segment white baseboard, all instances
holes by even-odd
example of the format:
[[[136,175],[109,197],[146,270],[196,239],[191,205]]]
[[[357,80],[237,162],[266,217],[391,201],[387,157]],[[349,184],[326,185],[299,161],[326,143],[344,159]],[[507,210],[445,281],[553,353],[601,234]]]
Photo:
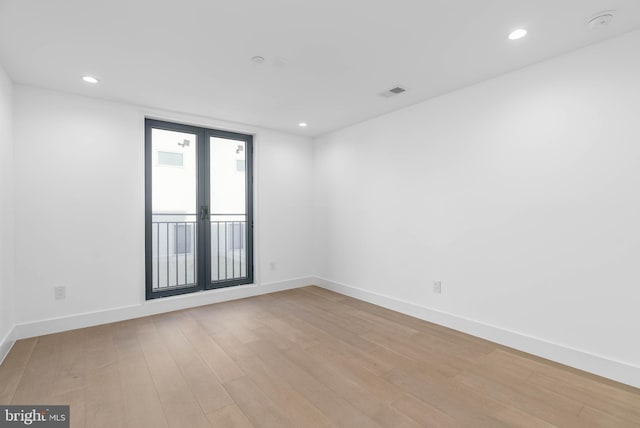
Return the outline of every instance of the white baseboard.
[[[315,278],[315,284],[326,289],[396,311],[481,338],[534,355],[632,386],[640,388],[640,367],[626,362],[618,361],[605,357],[551,342],[524,334],[415,304],[410,302],[321,278]]]
[[[0,366],[4,360],[13,346],[15,342],[14,335],[15,328],[11,328],[7,334],[0,341]]]
[[[15,340],[38,336],[136,318],[216,303],[233,300],[302,287],[313,284],[314,278],[310,277],[305,277],[265,284],[240,286],[212,290],[146,301],[141,304],[116,308],[95,312],[77,314],[69,316],[26,323],[16,325],[12,334]]]

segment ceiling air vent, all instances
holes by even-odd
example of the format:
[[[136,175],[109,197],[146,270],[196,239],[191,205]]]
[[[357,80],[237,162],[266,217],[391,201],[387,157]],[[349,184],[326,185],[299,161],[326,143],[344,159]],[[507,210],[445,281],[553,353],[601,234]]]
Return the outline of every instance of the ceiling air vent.
[[[389,98],[407,91],[406,90],[408,89],[400,86],[396,86],[392,88],[379,94],[381,96],[387,98]]]

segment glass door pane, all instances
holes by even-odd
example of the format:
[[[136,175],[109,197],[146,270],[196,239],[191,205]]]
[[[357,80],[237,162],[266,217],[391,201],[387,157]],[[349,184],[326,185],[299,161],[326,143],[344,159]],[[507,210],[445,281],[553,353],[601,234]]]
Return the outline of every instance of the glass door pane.
[[[145,119],[146,220],[145,224],[146,280],[146,297],[151,299],[209,289],[248,284],[253,281],[252,136],[150,119]]]
[[[211,283],[215,285],[248,278],[249,266],[248,218],[247,177],[247,155],[248,146],[245,141],[225,138],[218,136],[209,136],[210,194],[211,213],[210,217],[211,229]]]
[[[197,286],[198,281],[197,264],[198,221],[197,180],[197,134],[165,129],[151,128],[151,137],[151,180],[151,287],[153,292],[158,292]]]

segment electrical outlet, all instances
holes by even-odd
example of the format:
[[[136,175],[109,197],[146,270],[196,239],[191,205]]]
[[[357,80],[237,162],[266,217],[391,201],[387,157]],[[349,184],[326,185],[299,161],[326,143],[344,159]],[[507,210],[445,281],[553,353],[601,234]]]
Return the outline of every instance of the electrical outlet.
[[[62,286],[56,286],[58,287],[54,287],[54,296],[55,300],[61,300],[66,298],[66,287]]]
[[[437,294],[441,294],[442,290],[442,282],[440,281],[433,281],[433,292]]]

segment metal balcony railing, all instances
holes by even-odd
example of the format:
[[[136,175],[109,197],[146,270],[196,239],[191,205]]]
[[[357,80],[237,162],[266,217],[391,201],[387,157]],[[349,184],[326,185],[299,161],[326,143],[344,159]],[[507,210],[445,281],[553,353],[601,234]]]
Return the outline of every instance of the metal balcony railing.
[[[211,226],[211,278],[212,282],[216,282],[225,281],[233,279],[243,278],[247,276],[247,253],[246,255],[247,242],[246,215],[212,215]]]
[[[154,292],[176,288],[191,287],[197,285],[198,265],[198,223],[196,214],[164,214],[154,213],[152,217],[152,269],[153,275],[152,284]],[[246,216],[237,214],[231,215],[211,215],[210,223],[211,245],[211,280],[214,283],[247,277],[247,241]]]

